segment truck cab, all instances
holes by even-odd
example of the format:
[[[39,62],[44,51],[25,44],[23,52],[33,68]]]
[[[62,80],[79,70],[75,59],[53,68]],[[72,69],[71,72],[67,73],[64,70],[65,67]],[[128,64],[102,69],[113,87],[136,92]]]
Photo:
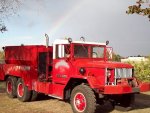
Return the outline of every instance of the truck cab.
[[[87,81],[91,88],[96,89],[98,88],[100,91],[107,94],[108,93],[112,94],[117,93],[115,94],[123,93],[130,93],[132,88],[129,84],[133,80],[134,76],[133,70],[133,66],[129,64],[114,62],[111,61],[112,55],[112,48],[108,47],[107,47],[106,43],[85,42],[83,41],[71,41],[71,42],[67,40],[56,40],[53,45],[53,50],[55,54],[53,54],[53,80],[59,82],[66,84],[66,82],[67,84],[69,79],[74,78],[83,79]],[[120,87],[120,85],[127,86],[131,90],[125,90],[125,92],[122,88],[122,92],[117,91],[113,92],[109,91],[104,87],[107,86],[111,86],[111,88],[116,86],[119,84]],[[136,83],[133,85],[135,86],[138,84]]]

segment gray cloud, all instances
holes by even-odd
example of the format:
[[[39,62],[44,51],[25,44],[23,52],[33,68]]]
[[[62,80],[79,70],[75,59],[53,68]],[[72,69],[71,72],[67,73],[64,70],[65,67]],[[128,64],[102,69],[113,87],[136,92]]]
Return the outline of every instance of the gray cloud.
[[[31,0],[26,0],[20,9],[20,22],[18,21],[16,22],[20,24],[22,20],[26,26],[31,29],[42,30],[39,32],[34,32],[33,35],[40,37],[44,34],[40,34],[46,32],[53,38],[50,39],[51,43],[55,38],[61,38],[66,36],[71,37],[75,40],[80,38],[82,36],[86,37],[86,41],[95,41],[104,42],[109,39],[110,45],[114,47],[114,51],[119,54],[123,56],[144,55],[150,55],[150,33],[149,31],[150,27],[150,23],[147,18],[137,15],[127,15],[125,12],[129,5],[133,5],[137,1],[125,0],[113,0],[109,1],[103,0]],[[26,29],[28,28],[23,28]]]

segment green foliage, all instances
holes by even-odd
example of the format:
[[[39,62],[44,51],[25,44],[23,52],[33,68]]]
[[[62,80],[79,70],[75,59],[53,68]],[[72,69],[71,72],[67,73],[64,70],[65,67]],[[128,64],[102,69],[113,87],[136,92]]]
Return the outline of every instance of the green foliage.
[[[113,55],[112,60],[115,61],[120,62],[121,60],[121,56],[117,54],[113,53]]]
[[[150,4],[147,4],[150,2],[148,1],[139,0],[135,3],[137,3],[137,5],[129,6],[127,11],[125,12],[128,14],[136,14],[146,16],[149,18],[150,21]],[[145,4],[149,5],[145,8],[144,6],[144,8],[140,7],[144,5]]]
[[[3,60],[4,58],[4,52],[2,51],[0,51],[0,60]]]
[[[129,63],[134,66],[134,71],[135,75],[139,80],[146,81],[150,82],[150,56],[147,61],[143,62],[145,61],[137,62],[130,62],[132,61],[128,62]]]

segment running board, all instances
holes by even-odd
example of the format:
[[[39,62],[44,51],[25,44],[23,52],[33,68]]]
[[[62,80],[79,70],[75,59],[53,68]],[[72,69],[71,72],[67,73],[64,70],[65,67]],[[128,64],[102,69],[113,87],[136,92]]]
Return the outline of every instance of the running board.
[[[54,98],[56,98],[62,100],[63,98],[58,96],[52,95],[47,95]]]

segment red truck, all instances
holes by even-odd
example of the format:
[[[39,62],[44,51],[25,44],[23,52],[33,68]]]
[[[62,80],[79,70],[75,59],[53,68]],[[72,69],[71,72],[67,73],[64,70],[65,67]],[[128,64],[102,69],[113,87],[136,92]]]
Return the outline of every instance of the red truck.
[[[107,47],[107,43],[90,42],[82,41],[74,41],[73,42],[71,38],[63,40],[56,39],[52,46],[34,45],[8,46],[4,47],[5,57],[5,63],[0,65],[0,80],[6,80],[6,91],[9,97],[13,98],[17,97],[21,101],[31,101],[36,100],[38,93],[43,93],[49,96],[70,102],[74,113],[94,113],[96,108],[96,104],[102,104],[106,101],[110,101],[114,105],[118,104],[128,108],[134,101],[134,94],[150,90],[150,86],[149,83],[142,83],[138,82],[134,75],[134,69],[132,65],[118,62],[114,62],[110,61],[112,54],[112,48]]]

